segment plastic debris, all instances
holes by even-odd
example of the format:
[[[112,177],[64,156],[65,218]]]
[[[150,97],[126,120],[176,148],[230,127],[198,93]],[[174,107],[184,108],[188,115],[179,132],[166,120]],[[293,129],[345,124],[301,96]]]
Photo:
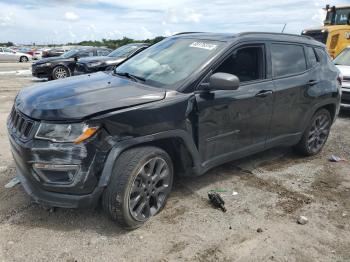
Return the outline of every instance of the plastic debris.
[[[5,188],[10,189],[8,188],[12,188],[21,182],[20,181],[18,178],[19,177],[15,177],[11,179],[5,186]]]
[[[234,191],[232,192],[232,196],[238,195],[238,192]]]
[[[303,225],[307,224],[308,222],[308,218],[304,216],[299,216],[297,220],[297,223]]]
[[[329,159],[329,161],[334,162],[346,161],[346,160],[342,158],[335,155],[332,155]]]
[[[225,203],[221,196],[216,192],[208,192],[208,196],[210,201],[214,207],[219,208],[224,212],[226,212],[226,209],[224,205]]]

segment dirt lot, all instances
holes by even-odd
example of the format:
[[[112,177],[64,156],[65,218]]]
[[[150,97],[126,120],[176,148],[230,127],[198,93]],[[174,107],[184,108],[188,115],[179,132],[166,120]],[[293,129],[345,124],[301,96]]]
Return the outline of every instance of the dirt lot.
[[[107,218],[101,210],[70,210],[58,209],[52,213],[31,202],[20,186],[7,190],[3,187],[15,174],[14,163],[12,159],[6,133],[6,119],[17,91],[38,81],[32,78],[29,71],[30,64],[21,64],[0,64],[0,245],[0,261],[198,261],[350,261],[350,162],[330,163],[327,158],[334,154],[350,159],[350,114],[341,114],[333,127],[330,138],[323,152],[319,156],[308,158],[301,158],[293,154],[289,148],[276,149],[241,160],[232,162],[212,170],[202,177],[190,179],[176,179],[175,187],[165,210],[140,229],[130,232],[122,230]],[[217,188],[227,189],[223,194],[227,209],[226,213],[213,209],[207,201],[207,191]],[[309,223],[301,226],[295,222],[299,215],[304,215],[309,219]],[[259,227],[263,232],[256,232]],[[239,193],[232,196],[233,191]]]

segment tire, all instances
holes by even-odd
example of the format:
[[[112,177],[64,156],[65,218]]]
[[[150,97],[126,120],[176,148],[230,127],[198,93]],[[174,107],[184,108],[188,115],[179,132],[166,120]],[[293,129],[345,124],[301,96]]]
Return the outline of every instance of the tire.
[[[19,62],[28,62],[29,58],[28,60],[28,57],[24,56],[21,56],[19,60]]]
[[[56,66],[53,70],[52,75],[52,79],[54,80],[59,79],[66,78],[71,76],[70,72],[66,67],[62,66]]]
[[[306,156],[310,156],[318,154],[323,148],[326,142],[329,135],[330,129],[332,123],[332,119],[331,115],[329,111],[325,109],[320,109],[315,113],[310,122],[308,126],[304,132],[302,137],[298,144],[294,147],[295,151],[300,154]]]
[[[173,181],[173,166],[170,156],[163,150],[156,147],[147,146],[130,149],[122,153],[117,159],[113,169],[109,184],[103,193],[102,200],[103,209],[108,213],[112,220],[117,222],[122,228],[131,230],[140,227],[152,217],[157,214],[164,208],[172,187]]]

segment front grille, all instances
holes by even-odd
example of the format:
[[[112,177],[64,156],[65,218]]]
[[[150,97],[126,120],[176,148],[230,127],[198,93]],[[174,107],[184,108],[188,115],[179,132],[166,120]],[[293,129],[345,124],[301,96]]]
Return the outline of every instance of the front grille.
[[[304,35],[309,36],[313,38],[317,41],[322,42],[320,43],[326,44],[328,36],[328,32],[326,31],[322,32],[321,30],[311,30],[313,31],[308,31],[301,33]]]
[[[33,130],[35,122],[31,120],[24,116],[14,108],[13,108],[9,118],[8,127],[9,129],[12,133],[14,135],[20,139],[25,141],[30,139],[31,134]]]

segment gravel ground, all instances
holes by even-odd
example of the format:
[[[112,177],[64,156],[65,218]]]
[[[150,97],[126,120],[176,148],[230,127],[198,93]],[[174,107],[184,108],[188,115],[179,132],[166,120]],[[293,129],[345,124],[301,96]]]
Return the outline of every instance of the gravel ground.
[[[350,159],[350,113],[342,113],[334,125],[329,139],[323,152],[315,157],[305,158],[298,157],[288,148],[278,148],[218,167],[198,178],[184,179],[176,179],[173,192],[165,209],[142,228],[131,232],[122,230],[107,218],[101,210],[74,210],[58,209],[54,212],[50,212],[32,202],[19,185],[9,190],[3,186],[16,175],[6,133],[6,118],[10,111],[15,95],[23,87],[39,82],[24,71],[20,73],[12,72],[18,70],[28,70],[31,65],[18,63],[8,64],[0,63],[0,72],[11,71],[5,74],[0,74],[0,254],[0,261],[299,261],[350,261],[350,162],[331,163],[327,159],[334,154]],[[222,196],[226,202],[227,213],[212,208],[207,199],[207,191],[217,188],[226,189]],[[304,225],[297,224],[297,220],[300,215],[308,217],[308,223]]]

